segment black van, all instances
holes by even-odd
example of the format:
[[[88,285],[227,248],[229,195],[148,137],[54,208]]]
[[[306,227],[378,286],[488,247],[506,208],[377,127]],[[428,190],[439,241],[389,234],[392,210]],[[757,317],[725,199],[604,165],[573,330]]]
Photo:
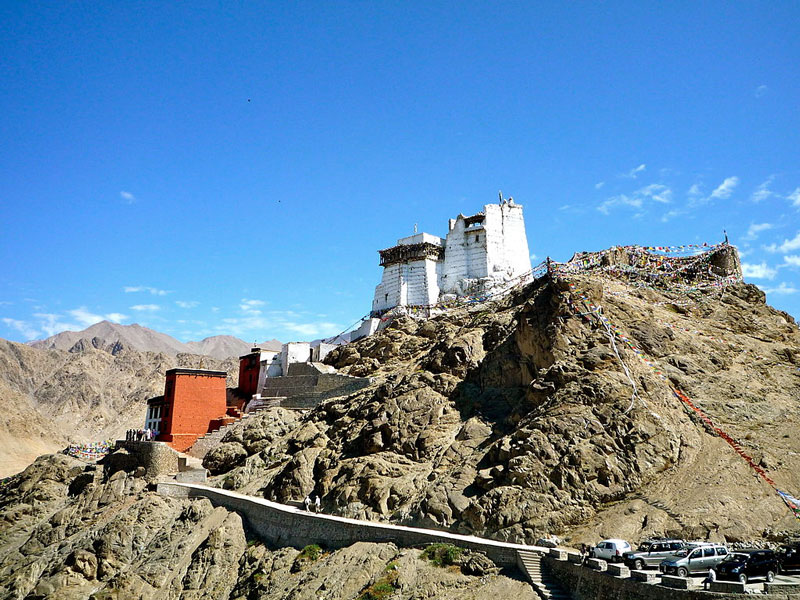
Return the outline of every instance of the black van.
[[[764,577],[768,582],[772,582],[779,569],[779,564],[777,556],[773,550],[761,549],[731,552],[715,569],[719,580],[737,580],[744,583],[755,577]]]
[[[800,542],[794,542],[782,547],[777,551],[777,555],[780,566],[780,571],[783,572],[800,570]]]

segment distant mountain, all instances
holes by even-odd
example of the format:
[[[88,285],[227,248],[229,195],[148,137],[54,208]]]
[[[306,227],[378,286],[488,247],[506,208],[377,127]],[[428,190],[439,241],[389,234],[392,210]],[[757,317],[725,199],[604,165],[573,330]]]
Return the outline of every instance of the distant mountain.
[[[115,355],[126,349],[144,352],[160,352],[174,356],[180,353],[200,354],[222,359],[239,356],[249,352],[251,345],[243,340],[232,336],[224,335],[208,337],[198,342],[183,343],[168,335],[136,324],[130,325],[122,325],[103,320],[82,331],[65,331],[45,339],[28,343],[34,348],[63,350],[71,352],[79,352],[91,349],[103,350]],[[280,350],[280,341],[271,340],[260,347],[265,348],[277,345]]]

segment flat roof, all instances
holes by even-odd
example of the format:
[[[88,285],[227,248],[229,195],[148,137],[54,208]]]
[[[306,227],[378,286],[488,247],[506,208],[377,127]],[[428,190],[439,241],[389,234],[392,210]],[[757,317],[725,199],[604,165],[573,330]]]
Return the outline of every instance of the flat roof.
[[[227,372],[225,371],[185,368],[174,368],[166,371],[166,375],[175,374],[202,375],[212,377],[227,377]]]

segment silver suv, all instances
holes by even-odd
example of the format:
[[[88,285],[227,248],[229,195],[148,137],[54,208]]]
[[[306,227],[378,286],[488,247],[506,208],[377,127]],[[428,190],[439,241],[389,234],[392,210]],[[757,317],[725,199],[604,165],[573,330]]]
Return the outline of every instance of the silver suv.
[[[673,558],[676,553],[688,547],[685,542],[681,540],[665,539],[652,539],[641,543],[635,552],[624,552],[623,557],[624,562],[630,569],[640,570],[646,567],[657,567],[663,560]]]
[[[728,550],[724,545],[718,544],[706,544],[696,547],[690,547],[677,553],[674,558],[662,561],[659,566],[659,570],[663,573],[685,577],[692,573],[705,573],[710,569],[716,567],[728,554]]]

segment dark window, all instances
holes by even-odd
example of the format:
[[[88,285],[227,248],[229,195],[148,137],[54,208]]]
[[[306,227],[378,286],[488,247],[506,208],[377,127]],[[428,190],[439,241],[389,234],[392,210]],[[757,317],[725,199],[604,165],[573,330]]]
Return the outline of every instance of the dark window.
[[[718,547],[716,550],[717,555],[722,556],[728,555],[727,554],[727,549],[723,547]]]
[[[702,556],[702,551],[701,549],[697,549],[693,551],[689,556],[690,559],[695,558],[700,558],[698,557]]]
[[[388,293],[386,293],[385,296],[385,302],[388,302]]]
[[[704,548],[704,556],[708,557],[709,556],[713,556],[715,555],[715,551],[713,547],[706,547],[708,548]]]
[[[674,543],[670,543],[670,550],[677,550],[681,549],[682,545],[681,543],[677,542],[672,542]]]

